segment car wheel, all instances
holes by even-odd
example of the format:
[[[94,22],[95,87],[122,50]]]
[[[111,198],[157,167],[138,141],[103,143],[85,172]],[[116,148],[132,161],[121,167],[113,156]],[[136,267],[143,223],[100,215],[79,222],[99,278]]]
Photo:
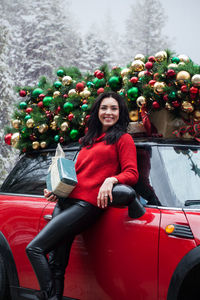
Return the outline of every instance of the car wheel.
[[[7,283],[7,279],[5,265],[2,257],[0,254],[0,300],[5,300],[9,299],[8,294],[9,292],[7,291],[8,287],[6,283]]]

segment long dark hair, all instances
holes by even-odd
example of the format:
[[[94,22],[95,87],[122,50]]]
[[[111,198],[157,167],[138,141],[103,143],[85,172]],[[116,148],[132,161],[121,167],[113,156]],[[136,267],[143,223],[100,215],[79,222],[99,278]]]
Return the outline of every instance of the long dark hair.
[[[127,127],[129,123],[129,116],[128,109],[124,100],[123,97],[116,93],[111,91],[112,92],[105,92],[100,94],[97,98],[95,102],[92,107],[90,117],[88,121],[88,130],[86,134],[81,140],[81,145],[82,147],[90,145],[92,146],[95,141],[95,137],[96,138],[101,135],[102,131],[102,125],[99,119],[98,114],[100,106],[101,103],[104,98],[113,98],[118,102],[119,108],[119,118],[117,122],[111,127],[107,130],[104,140],[109,144],[114,144],[123,134],[127,132]]]

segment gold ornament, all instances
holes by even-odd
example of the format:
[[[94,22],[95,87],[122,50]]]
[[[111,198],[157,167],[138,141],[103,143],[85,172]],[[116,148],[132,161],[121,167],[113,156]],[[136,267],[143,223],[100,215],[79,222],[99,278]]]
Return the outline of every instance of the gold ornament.
[[[66,86],[71,84],[73,80],[72,79],[70,76],[64,76],[62,79],[63,86],[64,84]]]
[[[120,73],[122,77],[127,76],[131,71],[129,68],[126,68],[122,69],[122,71]]]
[[[187,55],[181,54],[183,55],[179,55],[178,58],[179,58],[181,62],[189,62],[189,57]]]
[[[40,147],[43,149],[47,147],[47,145],[46,141],[42,141],[40,144]]]
[[[139,108],[140,107],[147,105],[146,104],[146,98],[143,96],[139,96],[136,101],[136,102]]]
[[[193,85],[196,86],[200,86],[200,74],[196,74],[192,76],[191,80]]]
[[[18,129],[19,129],[19,125],[21,124],[21,121],[17,119],[13,120],[12,119],[12,124],[13,128]]]
[[[145,62],[145,56],[142,54],[137,54],[134,58],[134,60],[139,60]]]
[[[145,65],[144,65],[143,61],[139,60],[136,60],[132,62],[131,67],[133,70],[134,71],[140,72],[140,71],[144,70]]]
[[[178,93],[176,93],[178,97],[178,98],[182,98],[182,94],[183,95],[181,91],[180,90],[176,92]]]
[[[55,98],[61,95],[60,91],[55,91],[53,94],[53,98]]]
[[[190,76],[191,77],[189,72],[185,71],[179,71],[177,74],[176,79],[177,83],[182,85],[183,84],[184,84],[186,80],[190,80]]]
[[[20,139],[20,135],[17,131],[16,133],[12,134],[11,139],[11,145],[16,148]]]
[[[84,93],[84,97],[87,98],[91,95],[91,93],[86,87],[83,91]]]
[[[60,127],[61,131],[63,131],[64,132],[65,130],[66,132],[69,126],[67,122],[63,122]]]
[[[160,51],[156,53],[155,56],[156,61],[161,62],[167,59],[167,55],[166,51]]]
[[[165,106],[167,110],[171,111],[175,109],[176,108],[172,107],[170,103],[166,102]]]
[[[58,122],[59,116],[57,115],[55,116],[54,117],[54,121],[57,122]]]
[[[165,89],[166,85],[164,82],[156,82],[153,87],[155,93],[158,94],[162,94],[164,91],[164,87]]]
[[[57,128],[57,124],[54,120],[53,122],[51,122],[50,126],[52,130],[56,130]]]
[[[127,76],[124,76],[123,79],[122,79],[124,84],[127,84],[129,80]]]
[[[36,150],[38,149],[40,144],[39,143],[38,141],[34,141],[33,143],[32,141],[32,147],[35,151]]]
[[[185,63],[184,62],[180,62],[179,61],[178,66],[185,66]]]
[[[48,125],[47,124],[43,124],[38,127],[38,131],[42,134],[46,132],[48,129]]]
[[[194,111],[194,107],[193,106],[190,102],[186,101],[183,101],[182,106],[182,110],[187,113],[192,113]]]
[[[168,65],[168,69],[174,69],[178,68],[178,64],[174,63],[172,63]]]
[[[200,121],[200,110],[195,110],[194,113],[194,121]]]
[[[33,128],[34,124],[34,122],[32,118],[28,119],[26,122],[26,126],[29,128]]]
[[[69,89],[68,95],[71,96],[77,94],[75,89],[71,89],[70,91]]]
[[[129,119],[134,122],[138,121],[138,110],[132,110],[134,111],[130,111],[129,114]]]
[[[142,71],[138,73],[138,78],[144,77],[145,75],[145,71]]]

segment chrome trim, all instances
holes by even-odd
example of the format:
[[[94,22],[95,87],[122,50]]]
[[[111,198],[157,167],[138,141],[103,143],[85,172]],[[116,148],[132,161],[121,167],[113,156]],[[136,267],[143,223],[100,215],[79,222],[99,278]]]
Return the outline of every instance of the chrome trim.
[[[50,221],[52,219],[52,215],[48,214],[46,215],[44,215],[43,218],[48,221]]]

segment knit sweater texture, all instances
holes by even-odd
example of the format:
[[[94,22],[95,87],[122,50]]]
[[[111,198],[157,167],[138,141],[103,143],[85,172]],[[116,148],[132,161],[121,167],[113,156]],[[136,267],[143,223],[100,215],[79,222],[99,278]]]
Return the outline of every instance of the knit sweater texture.
[[[96,206],[97,206],[97,198],[99,190],[104,181],[108,177],[114,177],[118,179],[118,183],[125,184],[132,186],[137,183],[138,177],[137,163],[136,152],[136,148],[134,142],[132,138],[129,134],[125,133],[120,138],[115,144],[107,144],[103,139],[106,134],[102,134],[99,138],[98,137],[92,147],[83,147],[79,152],[75,166],[77,175],[78,183],[74,189],[69,196],[70,198],[74,198],[86,201]]]

